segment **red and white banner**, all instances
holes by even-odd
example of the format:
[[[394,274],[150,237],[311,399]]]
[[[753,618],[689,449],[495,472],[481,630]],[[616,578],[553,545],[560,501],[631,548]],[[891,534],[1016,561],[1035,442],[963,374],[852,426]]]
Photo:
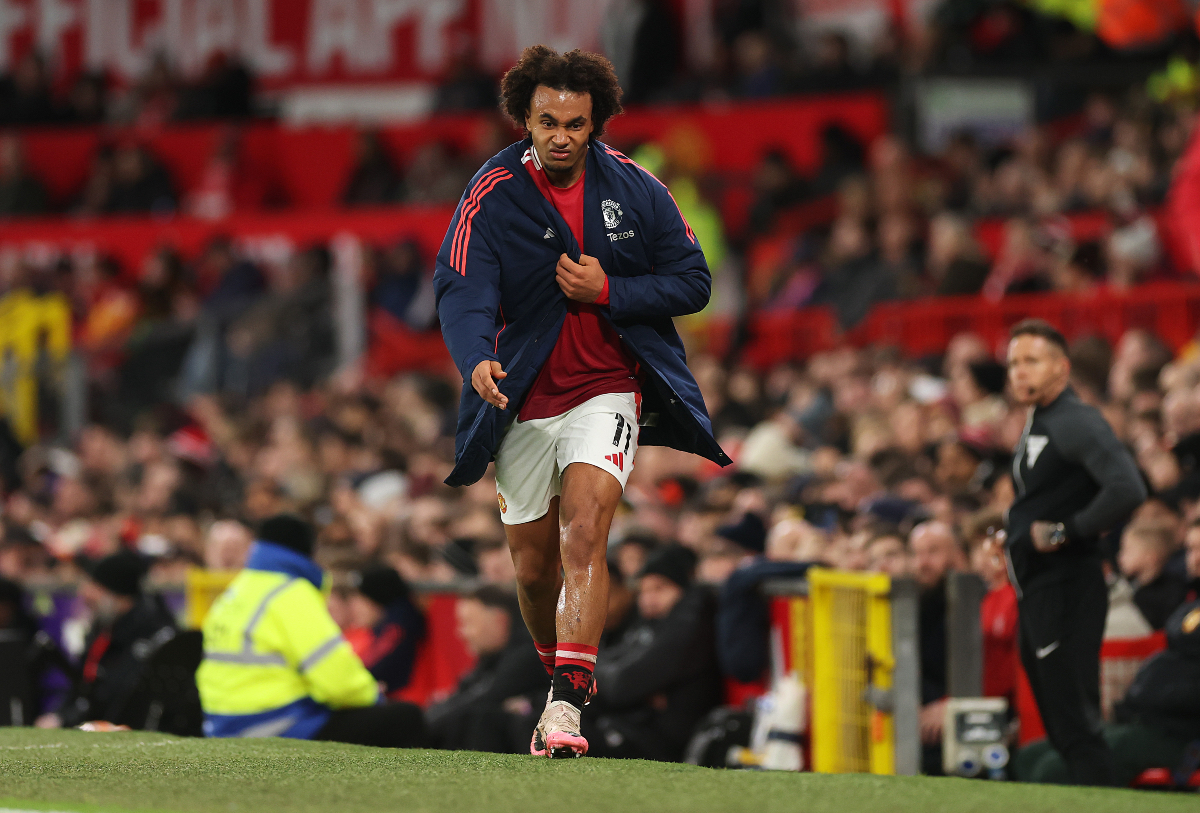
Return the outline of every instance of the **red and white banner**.
[[[542,42],[557,48],[598,48],[599,32],[611,0],[0,0],[0,71],[7,72],[33,47],[45,54],[57,77],[73,77],[80,69],[103,70],[122,83],[142,75],[157,53],[166,53],[181,72],[194,77],[219,54],[241,56],[266,88],[333,82],[427,81],[442,76],[455,54],[474,53],[485,69],[499,71],[511,64],[524,46]]]

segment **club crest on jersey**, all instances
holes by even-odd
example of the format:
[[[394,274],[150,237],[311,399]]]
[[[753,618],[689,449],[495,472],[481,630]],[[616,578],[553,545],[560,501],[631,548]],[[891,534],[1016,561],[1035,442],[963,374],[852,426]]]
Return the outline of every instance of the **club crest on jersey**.
[[[507,512],[507,506],[506,501],[503,495],[498,493],[497,497],[499,506],[502,513],[503,514]]]
[[[623,211],[618,203],[609,199],[605,199],[601,204],[604,222],[607,229],[615,229],[620,223],[623,216]]]

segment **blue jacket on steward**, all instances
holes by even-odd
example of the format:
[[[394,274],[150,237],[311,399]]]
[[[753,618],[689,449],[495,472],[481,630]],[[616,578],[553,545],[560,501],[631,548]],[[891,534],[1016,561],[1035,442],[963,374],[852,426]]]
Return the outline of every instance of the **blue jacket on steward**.
[[[468,185],[437,256],[434,284],[444,341],[463,378],[455,447],[456,465],[445,482],[453,486],[473,484],[483,476],[507,428],[555,344],[565,318],[567,299],[556,282],[554,269],[562,252],[578,262],[581,251],[567,224],[534,183],[522,163],[529,160],[530,138],[502,150],[485,164]],[[731,462],[715,440],[700,390],[687,366],[684,348],[670,318],[700,311],[710,299],[711,278],[701,247],[664,184],[620,153],[593,138],[588,149],[584,194],[584,241],[587,254],[598,259],[609,278],[610,305],[601,308],[644,372],[640,445],[663,445],[702,456],[724,466]],[[507,375],[498,386],[510,401],[506,411],[489,405],[476,393],[470,382],[474,368],[484,359],[499,361]]]

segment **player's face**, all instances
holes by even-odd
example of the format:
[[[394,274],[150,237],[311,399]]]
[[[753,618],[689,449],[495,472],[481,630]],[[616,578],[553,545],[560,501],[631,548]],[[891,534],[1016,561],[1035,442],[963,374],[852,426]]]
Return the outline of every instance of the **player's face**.
[[[590,94],[554,89],[539,84],[532,96],[526,127],[531,134],[534,148],[546,172],[556,179],[576,180],[581,173],[589,138],[594,128],[591,117],[592,103]]]
[[[1008,375],[1014,397],[1019,403],[1027,405],[1047,403],[1067,381],[1070,369],[1069,362],[1058,346],[1040,336],[1019,335],[1010,342],[1008,352]]]

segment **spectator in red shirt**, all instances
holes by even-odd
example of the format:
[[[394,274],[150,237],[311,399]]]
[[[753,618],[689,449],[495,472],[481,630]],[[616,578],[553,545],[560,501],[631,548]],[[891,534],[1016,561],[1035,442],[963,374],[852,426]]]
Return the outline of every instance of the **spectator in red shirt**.
[[[999,511],[985,510],[970,517],[964,529],[970,551],[970,566],[984,581],[988,589],[980,608],[980,616],[983,638],[983,695],[990,697],[1003,697],[1013,701],[1015,694],[1017,674],[1017,626],[1018,618],[1016,593],[1009,581],[1007,569],[1002,552],[1003,534],[1003,518]]]

